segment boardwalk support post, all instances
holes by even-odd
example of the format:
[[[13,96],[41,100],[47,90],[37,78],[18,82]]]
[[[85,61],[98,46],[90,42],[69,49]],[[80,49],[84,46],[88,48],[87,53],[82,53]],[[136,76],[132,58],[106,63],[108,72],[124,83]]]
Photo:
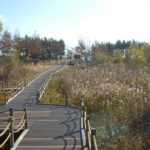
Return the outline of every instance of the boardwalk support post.
[[[27,112],[27,108],[24,108],[25,118],[26,120],[25,125],[25,129],[28,129],[28,125]]]
[[[13,147],[14,145],[14,138],[13,125],[13,117],[11,116],[9,117],[10,127],[10,134],[11,132],[10,141],[10,147]]]

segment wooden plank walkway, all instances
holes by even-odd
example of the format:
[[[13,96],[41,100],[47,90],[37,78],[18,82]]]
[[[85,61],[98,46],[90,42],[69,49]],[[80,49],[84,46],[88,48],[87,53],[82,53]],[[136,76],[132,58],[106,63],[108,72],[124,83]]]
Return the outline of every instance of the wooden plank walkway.
[[[45,149],[49,149],[53,150],[55,149],[64,150],[62,149],[69,150],[73,150],[71,149],[77,150],[81,149],[81,145],[80,124],[80,112],[78,109],[62,106],[48,105],[50,106],[44,105],[40,105],[38,106],[32,106],[28,108],[29,124],[31,124],[29,131],[24,138],[20,144],[17,149],[19,150],[32,149],[40,150]]]
[[[27,106],[28,119],[29,123],[29,130],[23,139],[17,147],[17,150],[56,150],[54,149],[61,150],[78,150],[82,149],[81,143],[81,124],[80,120],[81,116],[80,114],[80,110],[70,107],[54,105],[43,105],[37,104],[36,97],[36,92],[47,76],[61,69],[63,66],[60,66],[62,65],[56,67],[41,75],[30,84],[24,88],[20,94],[16,96],[13,100],[6,105],[0,106],[0,111],[5,110],[9,108],[18,109],[22,109]]]

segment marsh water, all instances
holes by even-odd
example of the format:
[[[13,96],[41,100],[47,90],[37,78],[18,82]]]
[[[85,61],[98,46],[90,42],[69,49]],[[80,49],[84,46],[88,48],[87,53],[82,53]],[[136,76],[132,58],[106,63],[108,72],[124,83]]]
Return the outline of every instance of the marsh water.
[[[114,121],[114,118],[113,118],[106,113],[94,113],[89,115],[91,116],[90,119],[91,127],[97,128],[96,129],[96,133],[97,141],[99,149],[105,148],[108,147],[109,143],[111,143],[112,140],[118,141],[118,143],[121,139],[121,135],[127,136],[131,136],[131,134],[129,128],[127,126],[127,122],[122,122],[124,121],[120,122]]]

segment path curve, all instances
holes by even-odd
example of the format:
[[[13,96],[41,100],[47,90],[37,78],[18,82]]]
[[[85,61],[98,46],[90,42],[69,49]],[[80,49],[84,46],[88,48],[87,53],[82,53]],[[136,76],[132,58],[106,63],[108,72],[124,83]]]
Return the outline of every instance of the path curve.
[[[19,144],[16,149],[19,150],[56,150],[78,150],[82,149],[81,142],[81,122],[80,110],[78,109],[64,106],[52,105],[41,105],[37,103],[36,98],[36,93],[41,84],[43,83],[47,76],[49,76],[63,68],[63,65],[59,65],[42,74],[39,76],[22,90],[15,98],[6,105],[1,105],[0,108],[1,111],[4,110],[11,108],[16,109],[22,109],[25,107],[27,107],[28,118],[29,122],[29,130],[25,136]]]

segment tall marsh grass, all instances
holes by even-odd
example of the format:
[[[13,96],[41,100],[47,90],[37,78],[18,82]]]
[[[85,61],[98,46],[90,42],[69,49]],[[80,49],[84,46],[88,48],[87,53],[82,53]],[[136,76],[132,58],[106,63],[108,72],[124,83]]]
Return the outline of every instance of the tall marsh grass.
[[[33,64],[35,63],[27,63],[19,64],[18,66],[12,67],[12,68],[9,73],[8,75],[7,72],[5,70],[4,66],[0,66],[0,80],[6,80],[6,79],[10,81],[19,81],[25,78],[32,76],[32,75],[40,73],[47,70],[48,69],[54,66],[55,65],[50,62],[41,62],[35,65]]]
[[[88,112],[91,116],[92,125],[97,128],[97,138],[99,142],[99,148],[105,150],[147,150],[150,145],[150,74],[149,69],[145,68],[134,72],[128,69],[120,68],[116,65],[99,65],[95,66],[85,65],[75,65],[77,66],[67,68],[63,71],[54,76],[55,83],[58,84],[48,85],[52,87],[45,92],[48,98],[48,92],[54,95],[55,101],[50,100],[52,101],[42,98],[43,104],[45,100],[47,100],[46,103],[55,103],[58,95],[63,97],[66,92],[69,96],[69,100],[72,105],[79,106],[80,104],[80,99],[83,94],[85,98],[86,108]],[[51,89],[56,89],[52,92]]]

